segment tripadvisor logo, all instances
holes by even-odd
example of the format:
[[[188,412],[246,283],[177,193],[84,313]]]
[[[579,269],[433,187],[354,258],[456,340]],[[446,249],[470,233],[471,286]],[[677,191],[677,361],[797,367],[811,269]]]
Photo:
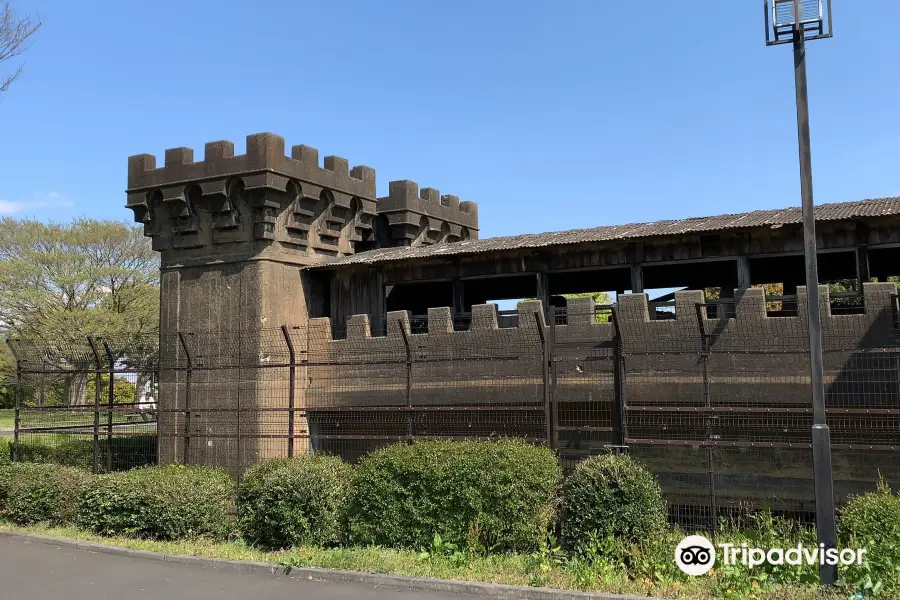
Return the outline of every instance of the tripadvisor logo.
[[[684,538],[676,547],[675,556],[676,565],[688,575],[697,576],[705,574],[714,566],[716,558],[715,546],[705,537],[700,535],[692,535]]]
[[[706,537],[699,535],[692,535],[684,538],[675,549],[675,561],[677,566],[688,575],[697,576],[705,574],[714,566],[717,557],[716,546],[722,551],[722,561],[724,565],[732,565],[741,564],[751,568],[764,564],[779,565],[843,565],[861,565],[866,549],[857,549],[845,548],[841,550],[830,548],[826,549],[823,544],[811,547],[800,544],[790,548],[775,548],[765,549],[750,547],[745,544],[737,545],[730,543],[721,543],[715,546]]]

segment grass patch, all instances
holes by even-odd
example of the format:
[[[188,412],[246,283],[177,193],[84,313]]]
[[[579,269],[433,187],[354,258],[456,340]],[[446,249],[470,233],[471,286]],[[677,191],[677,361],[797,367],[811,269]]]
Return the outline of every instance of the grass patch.
[[[61,427],[92,427],[94,422],[93,405],[85,409],[75,409],[69,410],[58,407],[42,409],[35,407],[23,408],[20,416],[22,428]],[[136,412],[118,411],[112,413],[114,426],[132,425],[135,431],[156,432],[156,425],[149,415]],[[15,409],[0,409],[0,430],[13,430],[15,426]],[[103,411],[100,416],[101,432],[108,422],[108,413]],[[101,407],[102,412],[106,407]]]
[[[552,548],[532,554],[475,555],[432,548],[430,552],[400,551],[373,547],[324,549],[316,547],[303,547],[285,551],[268,552],[250,547],[241,540],[221,543],[205,540],[173,541],[155,541],[116,537],[102,537],[69,527],[55,528],[44,526],[19,527],[3,523],[0,531],[32,533],[105,544],[119,547],[177,555],[238,560],[302,567],[311,567],[362,572],[529,586],[538,585],[557,589],[629,594],[677,599],[706,600],[721,598],[792,600],[836,600],[851,597],[846,591],[821,589],[816,586],[772,586],[757,592],[715,590],[716,578],[708,576],[681,581],[669,581],[651,578],[630,578],[609,565],[560,560],[554,557]]]

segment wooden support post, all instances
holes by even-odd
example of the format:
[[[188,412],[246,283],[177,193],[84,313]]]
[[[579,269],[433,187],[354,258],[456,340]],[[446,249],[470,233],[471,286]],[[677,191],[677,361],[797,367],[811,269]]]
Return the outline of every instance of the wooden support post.
[[[631,271],[632,293],[643,293],[644,291],[643,273],[641,264],[633,264],[631,267]]]
[[[863,283],[870,282],[871,278],[868,259],[868,247],[864,245],[861,245],[856,247],[858,289],[861,294],[862,293],[863,287]]]
[[[737,272],[738,288],[743,289],[751,288],[751,276],[749,260],[747,256],[737,256]]]
[[[453,312],[454,316],[465,312],[463,281],[458,278],[452,280],[453,292]]]

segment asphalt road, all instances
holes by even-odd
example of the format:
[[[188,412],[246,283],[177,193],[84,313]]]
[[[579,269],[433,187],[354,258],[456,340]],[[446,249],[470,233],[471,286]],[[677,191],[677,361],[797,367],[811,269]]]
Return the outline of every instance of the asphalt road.
[[[389,598],[399,600],[477,600],[475,596],[396,590],[356,584],[334,583],[250,575],[143,559],[109,555],[12,538],[0,538],[0,597],[22,600],[179,600],[238,599],[269,600],[369,600]]]

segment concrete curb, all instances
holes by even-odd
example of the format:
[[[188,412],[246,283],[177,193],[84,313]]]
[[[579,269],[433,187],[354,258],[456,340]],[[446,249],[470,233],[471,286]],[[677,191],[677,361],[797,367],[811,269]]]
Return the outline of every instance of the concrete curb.
[[[647,600],[646,596],[624,595],[557,590],[541,588],[451,580],[365,573],[315,568],[293,568],[264,563],[174,555],[116,547],[64,538],[14,532],[0,531],[0,539],[6,538],[21,539],[31,542],[70,548],[111,555],[158,561],[216,570],[229,571],[252,575],[283,577],[291,579],[311,579],[325,582],[352,583],[405,590],[465,594],[507,600]]]

